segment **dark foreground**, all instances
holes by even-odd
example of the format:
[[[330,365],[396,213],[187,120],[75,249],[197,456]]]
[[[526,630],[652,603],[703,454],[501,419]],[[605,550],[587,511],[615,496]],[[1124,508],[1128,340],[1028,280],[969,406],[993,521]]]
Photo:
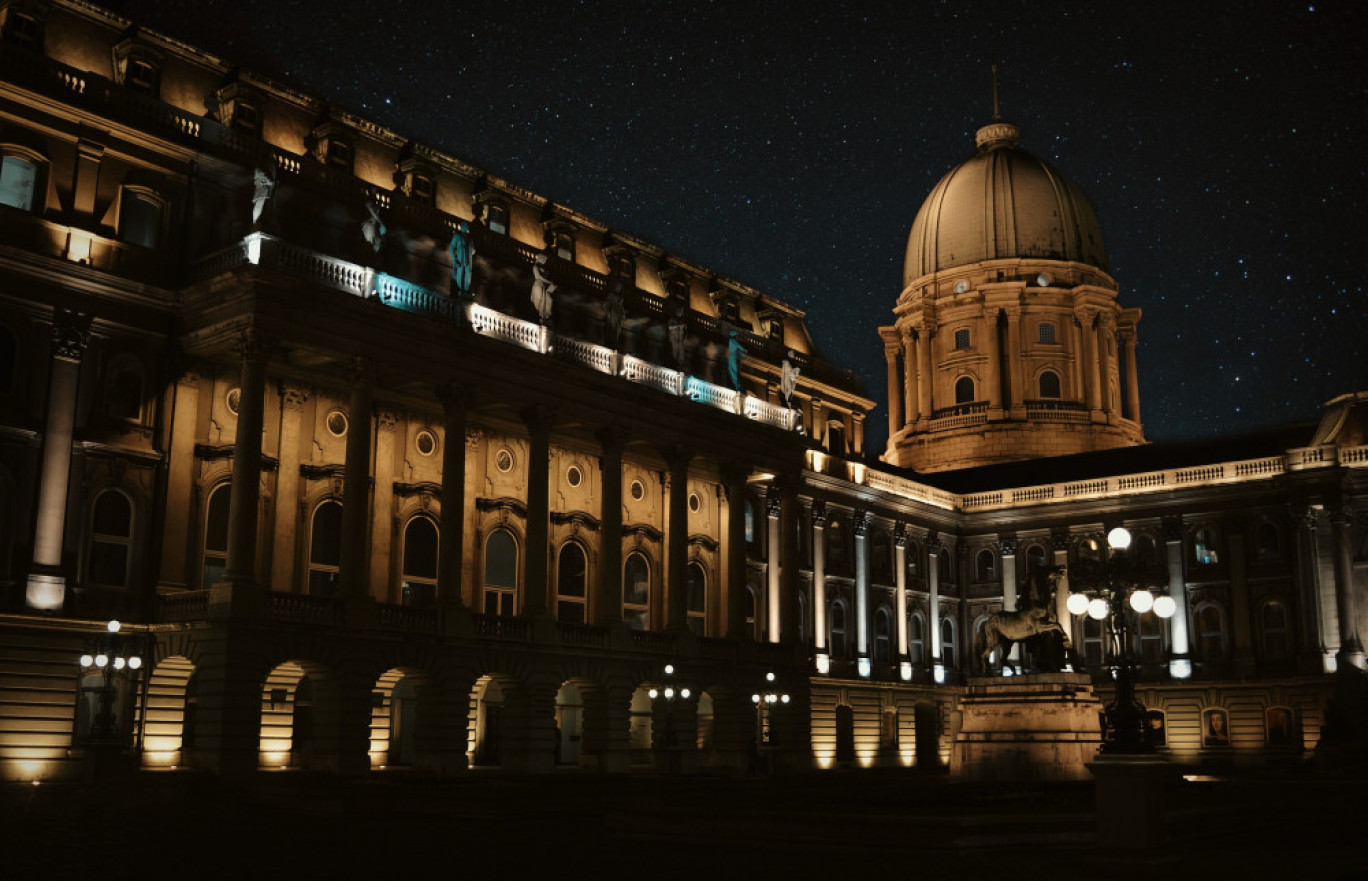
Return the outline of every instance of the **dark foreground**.
[[[856,872],[887,878],[989,876],[1014,879],[1368,879],[1368,843],[1363,808],[1368,779],[1327,774],[1262,773],[1209,782],[1174,782],[1168,792],[1168,843],[1152,851],[1126,854],[1102,851],[1095,845],[1092,784],[970,786],[906,773],[826,773],[784,777],[610,777],[570,774],[539,777],[472,775],[454,781],[378,775],[350,782],[298,774],[265,774],[238,782],[185,774],[144,774],[120,785],[5,784],[0,790],[0,843],[6,879],[123,878],[394,878],[399,872],[461,878],[482,870],[507,877],[620,878],[842,878]]]

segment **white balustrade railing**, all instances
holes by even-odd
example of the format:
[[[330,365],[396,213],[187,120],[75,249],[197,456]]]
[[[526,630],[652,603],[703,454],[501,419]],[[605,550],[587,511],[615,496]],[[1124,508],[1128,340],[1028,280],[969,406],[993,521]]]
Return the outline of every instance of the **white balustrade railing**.
[[[545,328],[537,324],[517,319],[486,307],[471,303],[466,305],[467,320],[476,333],[509,342],[531,351],[544,352],[548,349],[548,335]]]
[[[608,375],[615,375],[617,371],[617,353],[613,350],[603,346],[568,337],[557,335],[555,342],[555,351],[558,357]]]
[[[622,376],[630,381],[650,387],[674,395],[682,395],[684,386],[684,376],[681,372],[645,361],[634,356],[626,355],[622,359]]]

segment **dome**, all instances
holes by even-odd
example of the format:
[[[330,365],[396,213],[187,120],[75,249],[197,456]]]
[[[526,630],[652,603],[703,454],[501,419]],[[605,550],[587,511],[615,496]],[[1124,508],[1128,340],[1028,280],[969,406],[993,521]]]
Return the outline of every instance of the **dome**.
[[[976,132],[977,153],[945,174],[922,205],[911,227],[905,261],[904,286],[927,274],[993,259],[1023,258],[1074,261],[1107,270],[1106,253],[1095,212],[1083,193],[1049,164],[1019,148],[1020,132],[1014,125],[996,120]]]

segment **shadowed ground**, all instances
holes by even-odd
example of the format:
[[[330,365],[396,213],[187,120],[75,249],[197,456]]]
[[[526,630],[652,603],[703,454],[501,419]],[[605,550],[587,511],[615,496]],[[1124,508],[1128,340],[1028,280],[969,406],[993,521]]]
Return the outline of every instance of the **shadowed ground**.
[[[289,878],[392,876],[406,872],[462,877],[475,870],[509,873],[552,872],[567,878],[839,878],[855,872],[887,873],[885,879],[987,872],[998,878],[1368,879],[1368,842],[1364,836],[1364,779],[1304,773],[1242,775],[1203,784],[1175,781],[1168,791],[1168,842],[1155,852],[1108,853],[1095,846],[1092,784],[964,786],[939,777],[865,771],[768,778],[559,775],[532,777],[474,774],[453,781],[380,774],[348,782],[296,773],[264,774],[234,782],[192,774],[144,774],[120,785],[5,784],[0,802],[4,876],[17,879],[212,877]]]

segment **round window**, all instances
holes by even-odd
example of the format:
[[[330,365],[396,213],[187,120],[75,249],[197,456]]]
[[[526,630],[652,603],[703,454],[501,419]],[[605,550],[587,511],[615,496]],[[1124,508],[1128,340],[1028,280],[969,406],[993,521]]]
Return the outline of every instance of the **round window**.
[[[697,514],[701,508],[701,499],[697,493],[690,493],[688,500],[688,506],[690,511]]]
[[[504,472],[508,472],[513,468],[514,462],[514,457],[510,450],[504,448],[497,451],[495,458],[495,464],[499,471]]]
[[[348,420],[346,414],[339,409],[334,409],[326,416],[326,423],[328,431],[333,435],[337,437],[342,437],[346,435],[348,427]]]
[[[629,488],[633,499],[639,501],[643,499],[645,495],[645,488],[640,480],[634,480]]]
[[[226,405],[230,412],[236,415],[239,413],[241,392],[240,387],[233,387],[226,393]]]
[[[424,456],[430,456],[437,450],[437,440],[434,434],[429,430],[424,429],[418,432],[415,438],[415,446],[418,452]]]
[[[566,476],[567,483],[572,487],[578,487],[582,481],[582,473],[578,467],[572,465],[567,469]]]

